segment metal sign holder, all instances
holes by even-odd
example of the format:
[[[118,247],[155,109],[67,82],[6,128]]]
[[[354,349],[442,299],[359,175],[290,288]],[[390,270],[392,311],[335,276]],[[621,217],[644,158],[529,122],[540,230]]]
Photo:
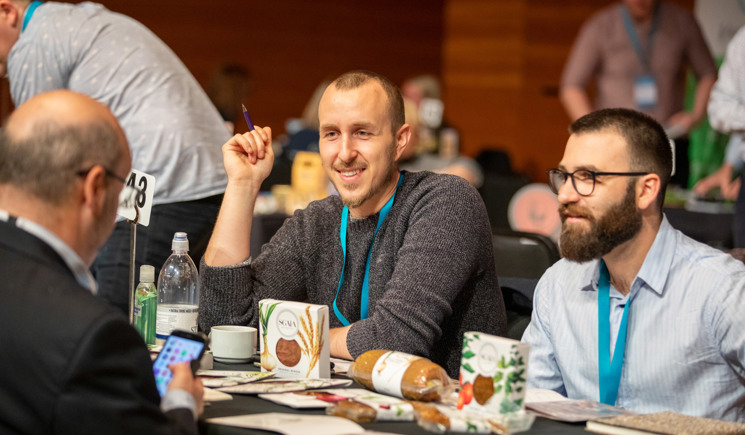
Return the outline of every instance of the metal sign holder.
[[[129,285],[129,321],[131,325],[134,325],[134,317],[135,279],[136,265],[135,261],[136,249],[136,236],[137,226],[139,219],[139,208],[135,203],[134,207],[135,211],[135,220],[126,219],[130,224],[130,240]]]

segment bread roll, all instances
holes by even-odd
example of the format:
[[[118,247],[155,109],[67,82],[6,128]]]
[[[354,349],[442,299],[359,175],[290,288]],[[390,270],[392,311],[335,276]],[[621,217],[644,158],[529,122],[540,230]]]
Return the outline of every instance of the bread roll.
[[[349,400],[339,402],[326,410],[327,414],[329,415],[341,417],[360,423],[367,423],[375,421],[377,416],[377,413],[375,409],[367,405]]]

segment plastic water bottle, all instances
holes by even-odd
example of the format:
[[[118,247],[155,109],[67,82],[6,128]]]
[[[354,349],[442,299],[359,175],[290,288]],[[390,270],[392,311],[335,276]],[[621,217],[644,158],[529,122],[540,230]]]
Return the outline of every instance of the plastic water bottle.
[[[156,329],[157,291],[154,282],[154,267],[149,265],[142,265],[140,268],[140,282],[136,288],[135,293],[134,318],[134,325],[148,346],[154,346],[156,341]]]
[[[158,280],[158,293],[156,335],[157,343],[161,345],[175,328],[188,331],[197,332],[197,321],[199,297],[199,284],[197,268],[188,254],[189,244],[186,232],[176,232],[172,242],[172,253],[165,262],[160,272]]]

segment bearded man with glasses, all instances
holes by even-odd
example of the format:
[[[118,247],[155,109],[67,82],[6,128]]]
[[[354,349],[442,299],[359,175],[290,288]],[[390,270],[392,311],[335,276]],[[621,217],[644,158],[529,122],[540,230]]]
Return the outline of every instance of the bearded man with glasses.
[[[693,240],[671,227],[661,210],[672,167],[672,155],[669,142],[661,126],[648,116],[628,109],[604,109],[575,120],[559,167],[548,171],[550,187],[558,195],[562,229],[559,248],[564,258],[547,271],[536,286],[533,316],[522,340],[531,345],[528,379],[529,387],[552,389],[571,399],[594,400],[644,413],[668,411],[733,421],[745,422],[745,301],[745,265],[728,255]]]

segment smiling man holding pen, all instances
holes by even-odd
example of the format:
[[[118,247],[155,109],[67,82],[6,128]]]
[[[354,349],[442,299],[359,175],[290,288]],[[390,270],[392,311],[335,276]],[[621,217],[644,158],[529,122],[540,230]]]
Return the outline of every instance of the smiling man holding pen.
[[[265,126],[232,138],[223,147],[224,162],[229,181],[218,220],[201,266],[202,287],[199,324],[204,331],[217,324],[258,324],[258,301],[264,298],[305,301],[330,306],[330,345],[332,356],[353,358],[370,349],[397,350],[424,356],[445,367],[451,376],[458,376],[463,331],[473,330],[502,335],[506,329],[506,315],[495,272],[489,223],[483,203],[475,189],[459,177],[422,172],[418,173],[400,172],[396,163],[410,136],[409,126],[404,123],[403,102],[399,91],[387,78],[364,70],[342,74],[326,90],[319,105],[320,131],[319,146],[325,172],[340,194],[317,201],[290,217],[262,252],[250,252],[250,230],[255,200],[262,182],[272,169],[271,129]]]

